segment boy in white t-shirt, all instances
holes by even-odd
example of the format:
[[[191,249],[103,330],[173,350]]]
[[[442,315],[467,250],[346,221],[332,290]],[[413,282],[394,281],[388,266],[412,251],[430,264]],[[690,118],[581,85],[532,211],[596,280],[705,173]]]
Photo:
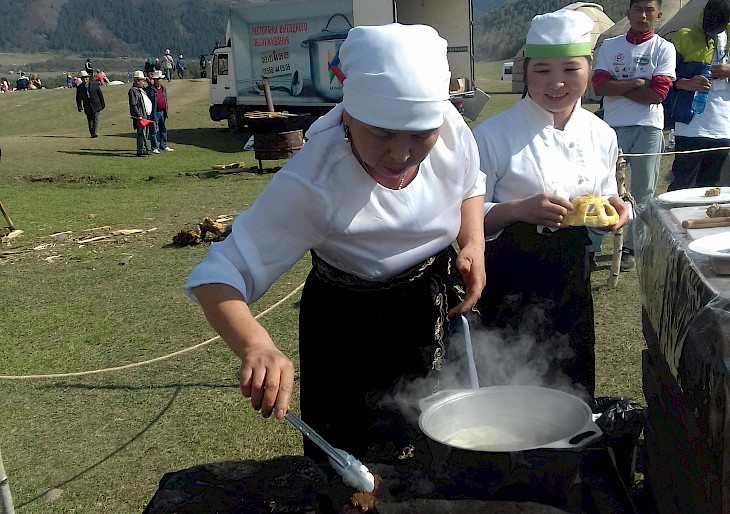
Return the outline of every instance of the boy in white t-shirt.
[[[627,154],[638,154],[651,153],[657,155],[630,157],[626,158],[631,168],[630,192],[636,201],[635,212],[640,213],[654,194],[659,172],[660,157],[663,147],[664,114],[662,104],[675,78],[676,54],[673,44],[654,33],[654,26],[661,16],[661,0],[631,0],[627,15],[631,27],[627,34],[604,40],[596,60],[592,81],[596,94],[604,96],[604,120],[615,130],[620,148]],[[634,254],[635,242],[632,224],[628,224],[621,261],[621,270],[626,271],[635,266]]]

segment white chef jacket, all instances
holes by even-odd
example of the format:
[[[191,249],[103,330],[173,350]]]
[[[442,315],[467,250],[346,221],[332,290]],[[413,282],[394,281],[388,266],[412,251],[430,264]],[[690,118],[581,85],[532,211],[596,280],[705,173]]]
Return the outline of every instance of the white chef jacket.
[[[311,249],[332,266],[361,278],[376,281],[384,281],[441,251],[454,241],[460,229],[462,201],[485,193],[485,177],[479,170],[479,156],[473,136],[460,114],[449,105],[445,107],[444,121],[437,143],[420,166],[414,179],[400,190],[392,190],[377,183],[363,168],[353,154],[349,143],[344,141],[341,103],[314,123],[307,133],[308,140],[301,150],[279,171],[250,208],[235,219],[230,235],[223,241],[212,245],[206,258],[194,268],[183,289],[193,298],[192,288],[205,283],[222,283],[238,289],[249,304],[263,295],[274,281]]]
[[[570,200],[585,193],[607,197],[618,194],[615,172],[615,168],[618,157],[618,147],[615,132],[604,122],[592,113],[582,108],[579,101],[562,131],[553,126],[554,118],[552,113],[543,109],[528,95],[516,103],[512,108],[484,121],[474,131],[479,151],[481,168],[486,175],[485,214],[497,203],[524,198],[541,193],[556,194]]]

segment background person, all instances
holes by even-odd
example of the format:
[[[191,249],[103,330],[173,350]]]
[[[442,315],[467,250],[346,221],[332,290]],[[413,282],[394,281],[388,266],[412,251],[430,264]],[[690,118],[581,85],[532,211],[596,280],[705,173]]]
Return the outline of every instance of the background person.
[[[182,54],[180,54],[178,59],[176,63],[176,69],[179,80],[184,78],[184,73],[186,69],[186,63],[184,59]]]
[[[595,387],[594,323],[587,248],[590,243],[585,227],[571,227],[560,224],[564,216],[574,208],[570,200],[585,193],[607,197],[620,215],[619,223],[606,229],[616,230],[627,221],[628,209],[618,196],[615,169],[618,153],[616,135],[610,127],[592,113],[582,108],[580,101],[590,78],[591,33],[594,21],[582,13],[569,9],[533,17],[525,46],[525,82],[528,94],[513,107],[481,123],[474,131],[479,150],[482,171],[486,174],[484,230],[490,239],[486,244],[485,266],[488,271],[486,288],[477,304],[484,326],[505,328],[534,337],[539,344],[547,344],[566,333],[572,355],[555,355],[553,365],[593,395]]]
[[[364,461],[396,461],[405,448],[415,447],[418,455],[423,438],[416,424],[381,402],[402,383],[441,368],[447,316],[473,307],[484,285],[482,216],[484,177],[479,171],[477,150],[470,129],[449,101],[449,74],[446,42],[430,26],[395,24],[352,28],[338,53],[345,76],[342,101],[309,128],[307,144],[278,172],[253,205],[235,220],[231,236],[212,246],[206,258],[192,272],[184,289],[199,301],[209,321],[241,360],[240,390],[263,415],[281,419],[287,411],[294,384],[294,367],[248,310],[280,275],[311,250],[313,266],[302,293],[299,334],[301,417],[334,446],[344,448]],[[457,268],[465,278],[466,296],[461,303],[450,293],[449,282]],[[322,453],[307,440],[304,453],[322,462]],[[460,250],[457,258],[451,243],[457,238]],[[352,379],[340,380],[344,372]]]
[[[156,71],[153,75],[154,104],[153,109],[153,121],[155,121],[155,136],[157,140],[152,144],[157,143],[157,147],[164,151],[171,152],[175,150],[167,145],[167,135],[166,120],[168,116],[168,109],[167,90],[162,84],[163,75],[161,71]]]
[[[146,113],[146,118],[150,120],[154,121],[156,117],[157,102],[156,91],[151,79],[145,83],[143,90],[145,94],[150,101],[150,109]],[[150,123],[145,128],[146,132],[146,136],[150,143],[152,155],[161,153],[158,147],[157,130],[157,123]],[[151,74],[154,78],[156,71]]]
[[[703,10],[698,24],[690,28],[681,28],[673,39],[677,54],[677,77],[674,87],[681,91],[710,91],[703,113],[693,115],[688,123],[677,121],[675,125],[676,151],[708,149],[730,146],[730,87],[728,80],[730,69],[728,62],[728,24],[730,20],[730,8],[725,0],[709,0]],[[718,185],[723,164],[728,154],[726,149],[700,153],[676,154],[672,169],[673,179],[668,187],[669,191],[694,187],[706,187]],[[685,71],[700,63],[711,65],[712,80],[696,73],[686,77]]]
[[[140,70],[136,70],[133,74],[133,84],[128,93],[129,106],[133,124],[133,128],[136,130],[137,138],[136,155],[139,157],[144,157],[148,155],[148,150],[146,134],[146,124],[145,122],[152,111],[152,102],[144,91],[146,84],[144,73]]]
[[[206,78],[207,74],[207,66],[206,59],[205,55],[201,54],[199,59],[200,71],[201,78]]]
[[[29,88],[30,82],[28,78],[25,74],[24,72],[20,72],[20,76],[16,81],[16,89],[19,90],[26,90]]]
[[[664,148],[664,109],[662,104],[675,78],[676,54],[672,44],[653,32],[654,26],[661,17],[661,0],[632,0],[626,14],[630,24],[627,34],[604,40],[595,64],[592,82],[597,95],[603,96],[604,119],[616,132],[619,147],[626,153],[655,154],[650,156],[625,157],[630,167],[630,192],[636,202],[635,215],[639,215],[654,195],[659,173],[660,155]],[[627,223],[621,259],[621,271],[627,271],[635,267],[634,251],[636,242],[634,236],[633,223]]]
[[[83,110],[87,118],[89,132],[92,139],[97,137],[99,114],[105,107],[105,100],[99,85],[96,81],[91,82],[90,75],[85,69],[80,72],[81,84],[77,86],[76,93],[76,100],[77,108],[80,113]]]
[[[172,73],[174,66],[174,60],[169,49],[166,49],[163,58],[163,69],[166,78],[169,83],[172,79]]]
[[[42,83],[41,79],[36,75],[38,74],[31,74],[30,82],[28,88],[28,89],[33,90],[42,89]]]

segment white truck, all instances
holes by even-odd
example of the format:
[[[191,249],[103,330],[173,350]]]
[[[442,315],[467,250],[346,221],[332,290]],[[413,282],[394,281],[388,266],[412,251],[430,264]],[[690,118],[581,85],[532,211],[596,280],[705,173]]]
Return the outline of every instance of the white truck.
[[[212,57],[210,117],[215,121],[227,121],[230,130],[241,130],[247,123],[247,113],[266,110],[264,77],[268,82],[275,111],[309,115],[310,122],[326,112],[342,99],[342,82],[345,78],[339,68],[338,51],[350,28],[359,25],[377,25],[395,22],[406,24],[426,24],[434,27],[448,43],[448,56],[452,77],[450,89],[451,100],[464,116],[472,120],[476,119],[489,97],[475,86],[472,26],[472,0],[311,0],[254,2],[250,0],[231,6],[225,45],[216,49]]]

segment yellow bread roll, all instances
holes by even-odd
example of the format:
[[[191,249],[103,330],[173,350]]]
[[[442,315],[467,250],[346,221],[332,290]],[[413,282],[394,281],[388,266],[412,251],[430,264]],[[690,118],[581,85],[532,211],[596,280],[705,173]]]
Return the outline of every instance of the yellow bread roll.
[[[564,218],[561,223],[565,225],[576,226],[602,227],[611,226],[619,222],[619,216],[616,210],[605,198],[594,195],[582,195],[571,200],[575,210],[569,212]]]

